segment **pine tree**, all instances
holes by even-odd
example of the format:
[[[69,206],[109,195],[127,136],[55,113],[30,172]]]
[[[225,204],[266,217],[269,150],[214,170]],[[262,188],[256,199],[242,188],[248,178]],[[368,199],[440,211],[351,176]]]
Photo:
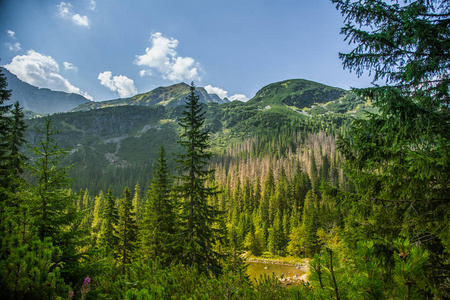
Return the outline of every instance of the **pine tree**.
[[[141,250],[145,256],[154,259],[158,257],[164,265],[175,259],[176,231],[177,216],[175,210],[175,205],[173,197],[171,197],[171,188],[172,184],[168,172],[168,166],[164,146],[160,147],[157,161],[154,167],[153,176],[151,181],[149,190],[146,196],[146,200],[145,209],[142,221],[141,238]]]
[[[137,247],[136,243],[137,239],[137,225],[134,213],[133,214],[132,196],[127,186],[123,191],[124,197],[120,199],[119,213],[118,215],[119,217],[117,229],[118,245],[117,247],[118,257],[121,262],[123,270],[125,270],[125,265],[131,262],[132,258]]]
[[[60,265],[56,263],[60,260],[61,250],[53,245],[50,236],[41,241],[38,235],[30,209],[28,206],[21,204],[19,207],[15,206],[14,209],[7,207],[1,209],[2,213],[0,220],[0,242],[2,246],[0,249],[0,299],[56,299],[60,296],[65,296],[69,288],[64,282],[61,276],[61,270]],[[3,202],[0,206],[6,206]]]
[[[32,211],[35,216],[35,220],[40,238],[51,237],[55,238],[64,228],[72,223],[76,217],[75,210],[72,206],[73,200],[73,196],[66,190],[70,181],[68,174],[69,167],[60,166],[62,159],[66,156],[67,152],[60,147],[55,140],[56,131],[52,128],[53,120],[49,117],[45,117],[43,130],[37,128],[37,133],[41,135],[38,146],[32,148],[31,151],[38,157],[30,166],[30,171],[36,182],[35,186],[32,189],[34,197],[31,205]]]
[[[27,157],[19,150],[25,143],[24,133],[27,126],[25,125],[24,118],[23,108],[19,106],[19,102],[15,102],[12,111],[11,109],[12,116],[10,129],[8,135],[7,167],[8,175],[9,188],[10,192],[14,193],[21,180],[20,176],[23,172],[24,163]]]
[[[319,221],[319,215],[318,211],[317,202],[313,193],[309,191],[306,196],[304,208],[302,218],[302,226],[304,227],[305,237],[305,246],[304,244],[305,251],[308,257],[313,257],[311,256],[318,252],[319,248],[317,233],[320,224]]]
[[[133,203],[133,213],[134,213],[136,217],[136,221],[138,225],[140,224],[142,216],[143,208],[143,203],[141,197],[141,191],[139,182],[137,182],[135,186],[134,192]]]
[[[47,238],[51,238],[55,246],[62,250],[61,262],[67,267],[62,270],[63,275],[66,280],[74,280],[80,275],[76,273],[80,263],[80,253],[76,252],[76,248],[81,246],[80,233],[79,228],[74,225],[79,216],[78,210],[73,205],[77,196],[68,189],[70,183],[70,179],[68,175],[71,166],[63,166],[61,163],[67,154],[56,142],[55,137],[58,132],[53,129],[53,122],[50,116],[44,119],[44,129],[36,129],[40,136],[38,145],[30,149],[36,157],[32,164],[28,166],[34,183],[28,191],[29,195],[26,198],[34,218],[34,224],[37,228],[38,237],[43,241]]]
[[[199,101],[199,97],[195,93],[195,85],[192,83],[182,117],[179,123],[184,131],[181,136],[179,144],[184,148],[185,153],[177,155],[182,175],[179,177],[181,184],[177,189],[178,193],[182,200],[181,207],[181,234],[183,248],[182,261],[185,265],[194,266],[201,272],[207,274],[210,272],[216,274],[220,273],[219,254],[214,249],[214,245],[218,236],[212,226],[217,219],[218,215],[218,211],[213,207],[208,204],[208,197],[217,193],[216,188],[205,187],[209,175],[208,164],[212,154],[207,151],[209,144],[209,131],[203,129],[205,114],[203,110],[203,106]]]
[[[103,212],[103,219],[98,238],[98,247],[104,251],[107,258],[114,253],[114,251],[117,247],[118,241],[117,234],[118,214],[117,209],[115,203],[115,198],[112,194],[112,188],[110,187],[107,193],[106,200]]]
[[[93,213],[92,230],[94,233],[98,233],[100,229],[102,222],[102,214],[104,209],[105,201],[105,197],[102,190],[98,193],[100,194],[95,197]]]
[[[353,121],[349,134],[352,141],[341,140],[339,146],[346,159],[345,167],[356,188],[355,193],[345,193],[332,188],[328,192],[349,205],[343,209],[355,211],[352,216],[354,228],[348,228],[348,232],[359,232],[362,239],[372,239],[373,232],[390,240],[403,234],[428,251],[431,258],[428,262],[430,286],[436,287],[434,298],[448,297],[450,293],[447,283],[450,277],[449,250],[450,245],[449,230],[450,158],[448,154],[450,150],[450,75],[449,71],[450,53],[449,0],[425,1],[406,1],[402,3],[368,0],[364,1],[332,0],[347,20],[341,31],[356,46],[350,53],[340,54],[344,66],[360,75],[365,69],[374,74],[374,81],[383,85],[354,90],[358,95],[370,98],[378,113],[368,113],[365,118]],[[385,242],[373,240],[385,249]],[[385,267],[392,270],[393,264],[388,262]],[[383,250],[383,254],[386,258],[390,253]]]
[[[7,191],[2,191],[3,189],[7,189],[9,181],[8,178],[9,173],[8,166],[8,160],[7,156],[9,151],[9,139],[8,139],[10,132],[11,118],[8,114],[13,106],[9,104],[4,103],[9,100],[12,91],[7,89],[7,83],[5,75],[0,71],[0,195],[2,200],[7,199],[5,195]]]

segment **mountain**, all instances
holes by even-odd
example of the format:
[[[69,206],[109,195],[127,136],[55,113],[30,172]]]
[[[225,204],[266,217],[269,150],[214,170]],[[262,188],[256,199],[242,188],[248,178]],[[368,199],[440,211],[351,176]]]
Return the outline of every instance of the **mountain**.
[[[353,93],[343,89],[329,86],[319,83],[302,79],[292,79],[270,84],[260,89],[253,98],[249,100],[249,103],[256,104],[261,108],[269,106],[278,105],[285,106],[290,108],[305,115],[331,113],[345,113],[354,110],[358,105],[365,102]]]
[[[61,133],[56,139],[61,146],[70,150],[65,163],[75,165],[72,171],[75,189],[86,188],[94,192],[107,189],[110,184],[118,192],[125,186],[134,186],[137,181],[145,184],[151,175],[158,149],[163,144],[166,149],[171,168],[174,168],[172,153],[180,153],[180,148],[177,142],[180,132],[177,120],[182,116],[183,106],[174,104],[184,102],[189,86],[185,84],[179,84],[162,88],[127,99],[132,104],[109,102],[110,107],[104,105],[106,101],[96,109],[89,109],[88,105],[97,105],[98,101],[84,104],[75,111],[53,115],[54,126]],[[359,117],[364,109],[370,109],[370,103],[351,92],[308,81],[296,79],[270,84],[258,91],[254,98],[246,102],[235,101],[221,104],[213,101],[206,103],[206,115],[205,126],[212,132],[211,151],[217,156],[221,157],[226,153],[240,148],[242,143],[253,145],[256,149],[253,155],[270,152],[275,147],[284,147],[295,154],[297,145],[289,140],[293,137],[303,136],[302,140],[311,133],[323,132],[332,135],[343,132],[354,116]],[[42,118],[28,120],[27,140],[33,145],[39,141],[35,129],[43,126]],[[197,88],[201,95],[202,88]]]
[[[171,107],[183,104],[190,91],[190,86],[184,83],[180,83],[166,87],[159,87],[147,93],[139,94],[129,98],[123,98],[98,102],[91,102],[83,104],[72,110],[74,111],[84,111],[108,107],[129,105],[148,106],[159,105]],[[219,104],[229,102],[227,98],[223,100],[215,94],[208,94],[204,88],[200,87],[196,87],[196,92],[199,97],[200,95],[200,102],[207,103],[214,102]]]
[[[55,91],[45,88],[39,88],[22,81],[5,68],[0,68],[1,72],[6,76],[8,84],[8,89],[12,90],[10,99],[10,103],[18,101],[22,107],[26,110],[32,111],[38,114],[44,114],[70,111],[70,110],[79,105],[90,101],[84,97],[78,94]]]

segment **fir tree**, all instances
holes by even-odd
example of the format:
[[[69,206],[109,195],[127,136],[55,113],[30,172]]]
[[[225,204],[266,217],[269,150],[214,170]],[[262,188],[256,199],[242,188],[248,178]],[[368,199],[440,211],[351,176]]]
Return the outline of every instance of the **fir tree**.
[[[71,166],[63,166],[61,163],[67,154],[56,142],[55,137],[58,132],[53,129],[53,122],[51,117],[44,118],[44,129],[36,129],[40,136],[38,146],[30,148],[36,157],[32,164],[28,166],[34,183],[28,191],[29,195],[26,197],[33,215],[35,224],[39,238],[43,241],[47,238],[52,238],[53,244],[62,250],[61,261],[65,264],[66,268],[61,271],[66,279],[73,280],[80,275],[76,273],[80,263],[80,255],[76,250],[81,244],[79,227],[73,225],[79,217],[79,211],[73,205],[77,196],[71,192],[68,188],[70,181],[68,174]]]
[[[352,204],[346,210],[353,209],[354,228],[348,230],[353,232],[360,231],[360,239],[372,239],[373,231],[390,240],[403,234],[429,252],[429,273],[430,285],[437,287],[435,297],[448,297],[450,293],[447,283],[450,277],[449,251],[450,241],[448,233],[450,181],[450,94],[450,75],[449,71],[450,53],[449,0],[425,1],[406,1],[402,4],[370,0],[364,1],[332,0],[347,20],[341,31],[349,41],[356,44],[350,53],[340,54],[344,66],[360,75],[365,69],[374,74],[374,82],[383,82],[381,86],[354,90],[357,94],[370,99],[379,112],[367,114],[366,118],[355,120],[350,130],[351,141],[341,140],[339,147],[346,159],[345,166],[356,187],[356,195],[343,193],[331,188],[329,193]],[[382,251],[385,258],[390,255],[389,251]],[[392,270],[393,264],[389,263],[384,266]],[[384,241],[376,241],[385,248]]]
[[[7,170],[9,174],[8,176],[9,186],[9,190],[14,193],[20,181],[20,176],[23,172],[24,163],[27,157],[19,150],[25,143],[24,133],[27,126],[25,125],[24,118],[23,108],[19,106],[19,102],[15,102],[12,111],[11,109],[12,116],[10,129],[8,135]]]
[[[118,241],[117,234],[118,214],[117,209],[115,203],[115,198],[112,194],[112,190],[110,186],[107,193],[106,200],[103,212],[103,219],[98,238],[98,247],[104,251],[107,258],[114,253],[114,251],[117,247]]]
[[[218,215],[218,211],[213,207],[208,204],[208,197],[217,193],[216,188],[206,187],[206,182],[209,176],[208,164],[212,154],[207,151],[209,144],[209,132],[203,128],[205,117],[203,106],[199,101],[199,97],[195,93],[195,87],[192,82],[190,92],[183,112],[183,116],[179,123],[184,131],[181,136],[179,144],[184,148],[185,153],[177,155],[182,175],[179,177],[181,184],[177,189],[178,193],[182,200],[181,207],[181,234],[183,248],[182,261],[185,265],[194,266],[202,273],[208,273],[219,274],[221,269],[219,262],[219,253],[214,249],[214,245],[218,236],[212,226],[217,219]]]
[[[62,167],[60,164],[67,152],[59,147],[54,138],[57,133],[52,127],[52,119],[48,117],[44,119],[45,123],[43,130],[37,128],[37,131],[41,136],[38,146],[31,148],[32,152],[38,157],[30,167],[31,172],[37,183],[33,188],[35,197],[33,201],[32,208],[36,218],[36,223],[41,239],[48,237],[52,237],[56,234],[73,219],[73,215],[68,215],[68,209],[72,202],[70,195],[65,190],[69,182],[69,178],[67,174],[69,167]]]
[[[125,270],[125,265],[131,262],[133,256],[136,248],[137,234],[137,226],[135,216],[133,212],[132,198],[129,190],[126,186],[123,193],[124,197],[120,199],[119,213],[118,215],[119,217],[117,229],[118,244],[117,248],[118,256],[121,262],[123,270]]]
[[[163,265],[173,260],[175,253],[176,237],[176,216],[174,199],[171,196],[171,181],[168,172],[168,166],[164,146],[160,147],[157,161],[154,167],[153,176],[151,181],[149,190],[146,196],[146,200],[145,209],[142,222],[141,237],[141,250],[146,257],[155,258],[159,257]]]
[[[12,91],[7,89],[7,83],[5,75],[0,71],[0,189],[7,189],[9,181],[8,178],[9,173],[8,166],[8,160],[7,156],[10,149],[9,144],[9,138],[11,122],[11,118],[8,114],[12,107],[12,105],[4,103],[9,100]],[[5,195],[6,191],[0,190],[0,193],[2,200],[7,199]]]
[[[141,190],[139,182],[137,182],[135,186],[134,192],[133,203],[133,213],[134,213],[136,217],[136,221],[138,225],[140,224],[142,216],[143,208],[143,203],[141,197]]]

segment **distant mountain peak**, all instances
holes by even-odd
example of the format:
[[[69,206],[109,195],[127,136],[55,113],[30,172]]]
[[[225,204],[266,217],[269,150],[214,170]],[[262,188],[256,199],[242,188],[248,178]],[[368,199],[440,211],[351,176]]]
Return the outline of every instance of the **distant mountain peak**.
[[[311,107],[316,103],[325,103],[337,100],[345,96],[349,92],[342,89],[303,79],[289,79],[267,85],[260,89],[256,94],[249,102],[252,103],[260,103],[261,107],[270,104],[283,104],[288,106],[292,106],[300,108]]]
[[[19,101],[20,105],[26,110],[30,110],[39,114],[44,114],[70,111],[77,106],[83,103],[90,102],[88,99],[78,94],[62,92],[63,91],[53,91],[47,88],[39,88],[29,84],[21,80],[15,75],[5,68],[0,67],[1,72],[6,75],[8,86],[7,88],[12,90],[10,101],[12,103]]]
[[[190,86],[183,82],[182,82],[168,86],[160,86],[148,92],[139,94],[132,97],[116,99],[98,102],[92,102],[83,104],[73,110],[76,111],[84,111],[88,110],[114,106],[137,105],[144,106],[163,105],[161,106],[171,107],[184,104],[190,92]],[[208,94],[206,90],[202,87],[196,87],[195,90],[196,94],[200,97],[200,102],[207,103],[211,102],[222,103],[227,102],[215,94]]]

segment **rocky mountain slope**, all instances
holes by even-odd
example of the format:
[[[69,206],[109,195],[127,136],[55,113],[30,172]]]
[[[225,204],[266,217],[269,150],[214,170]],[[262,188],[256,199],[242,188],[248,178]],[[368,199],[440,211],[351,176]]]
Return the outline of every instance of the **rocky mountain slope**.
[[[139,94],[129,98],[123,98],[98,102],[92,102],[83,104],[72,110],[74,111],[83,111],[108,107],[132,105],[145,106],[161,105],[164,106],[171,107],[184,104],[187,96],[190,91],[190,86],[184,83],[180,83],[166,87],[159,87],[147,93]],[[200,102],[207,103],[213,102],[221,104],[222,103],[229,102],[227,99],[223,100],[215,94],[208,94],[205,89],[197,86],[196,91],[200,98]]]
[[[18,101],[22,107],[26,110],[32,111],[38,114],[43,114],[63,112],[69,111],[79,105],[90,101],[84,97],[78,94],[55,91],[45,88],[39,88],[31,85],[17,78],[18,77],[4,68],[0,68],[1,72],[6,76],[8,84],[8,89],[12,90],[10,99],[10,103]]]

